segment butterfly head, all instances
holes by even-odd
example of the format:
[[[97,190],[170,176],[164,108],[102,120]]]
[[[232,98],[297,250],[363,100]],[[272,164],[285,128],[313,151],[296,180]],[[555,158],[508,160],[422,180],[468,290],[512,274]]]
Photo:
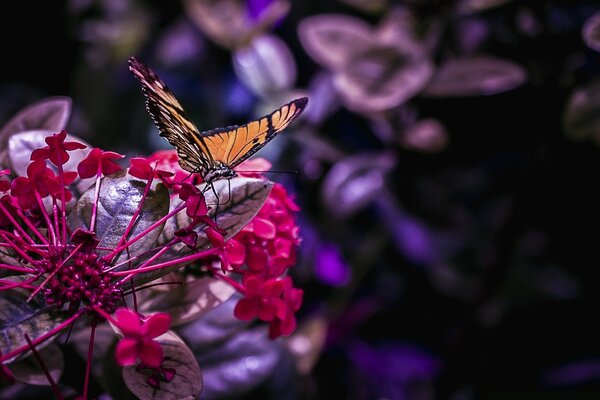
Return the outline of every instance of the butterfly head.
[[[204,182],[209,183],[221,179],[231,179],[237,175],[234,170],[229,167],[225,165],[221,165],[218,167],[212,168],[205,172],[201,173],[203,177]]]

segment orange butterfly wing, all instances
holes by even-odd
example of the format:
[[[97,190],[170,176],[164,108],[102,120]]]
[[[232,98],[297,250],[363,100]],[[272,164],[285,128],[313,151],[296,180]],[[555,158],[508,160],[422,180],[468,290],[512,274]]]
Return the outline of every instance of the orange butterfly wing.
[[[183,169],[192,172],[199,172],[205,175],[212,171],[224,168],[232,169],[258,151],[302,113],[308,101],[306,97],[296,99],[284,105],[270,114],[241,126],[233,126],[200,132],[195,125],[187,116],[182,106],[165,84],[154,72],[132,56],[129,61],[129,68],[140,82],[145,96],[147,109],[159,130],[160,135],[166,138],[176,149],[180,158],[179,163]]]

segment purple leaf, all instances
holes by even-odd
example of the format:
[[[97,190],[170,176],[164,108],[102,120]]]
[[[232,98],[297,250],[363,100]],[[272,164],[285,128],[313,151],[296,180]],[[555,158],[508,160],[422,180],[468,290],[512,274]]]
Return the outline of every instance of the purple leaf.
[[[479,56],[475,57],[467,57],[450,60],[443,64],[424,91],[422,95],[433,97],[449,97],[470,96],[491,95],[511,90],[525,83],[526,79],[526,74],[524,69],[518,65],[506,60],[488,56]]]
[[[352,215],[370,203],[379,193],[385,183],[385,174],[393,168],[396,163],[395,157],[390,153],[375,154],[363,153],[346,157],[334,165],[325,178],[321,190],[321,198],[332,216],[342,218]]]
[[[237,76],[253,93],[261,97],[267,97],[271,93],[289,89],[294,85],[296,78],[296,65],[292,54],[285,42],[273,35],[265,35],[257,38],[248,46],[237,50],[233,53],[233,65]]]
[[[363,53],[354,54],[353,61],[337,72],[334,78],[334,85],[341,97],[346,107],[354,111],[367,113],[387,110],[395,107],[405,102],[420,92],[428,82],[433,72],[433,66],[427,59],[414,57],[408,54],[404,54],[394,47],[373,47]]]
[[[325,68],[334,70],[344,67],[354,54],[366,51],[372,45],[371,38],[371,27],[360,19],[338,14],[322,14],[303,19],[298,26],[298,35],[305,50],[314,60]]]
[[[70,97],[49,97],[36,102],[26,107],[20,111],[8,121],[0,131],[0,148],[5,148],[10,136],[16,133],[31,130],[47,130],[53,133],[59,132],[65,128],[71,113],[72,103]]]

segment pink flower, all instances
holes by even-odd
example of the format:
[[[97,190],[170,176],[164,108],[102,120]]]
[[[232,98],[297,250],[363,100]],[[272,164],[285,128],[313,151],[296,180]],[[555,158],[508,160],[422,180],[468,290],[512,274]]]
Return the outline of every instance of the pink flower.
[[[176,150],[160,150],[147,157],[146,160],[149,164],[160,170],[172,171],[175,175],[173,177],[166,179],[171,183],[181,183],[185,182],[193,184],[198,184],[203,182],[199,174],[191,174],[190,172],[183,170],[179,164],[179,158]]]
[[[11,188],[11,194],[17,197],[21,207],[25,209],[30,209],[37,205],[36,191],[41,198],[57,194],[61,192],[61,186],[57,178],[52,171],[46,166],[46,162],[40,159],[32,162],[27,169],[27,173],[28,177],[18,177],[13,180]],[[71,184],[76,177],[76,173],[72,172],[65,172],[63,180],[66,185]],[[68,201],[71,197],[71,192],[65,189],[65,200]]]
[[[204,197],[200,190],[194,186],[186,183],[181,185],[181,188],[178,190],[179,198],[186,203],[186,212],[189,217],[192,218],[205,216],[208,210]]]
[[[277,315],[285,313],[285,305],[281,297],[283,290],[282,281],[276,279],[264,280],[257,276],[248,276],[243,282],[245,290],[245,297],[238,301],[234,310],[234,315],[241,320],[250,320],[257,317],[262,320],[268,322],[273,320]]]
[[[53,164],[57,166],[65,164],[71,156],[66,152],[87,147],[80,142],[65,142],[67,133],[64,129],[61,132],[45,138],[45,142],[49,145],[46,147],[34,150],[31,154],[31,160],[40,160],[49,159]]]
[[[140,179],[146,180],[154,178],[155,175],[160,179],[166,184],[172,183],[166,178],[172,177],[174,174],[171,172],[160,170],[152,167],[149,162],[145,159],[140,157],[130,159],[130,165],[129,174]]]
[[[11,185],[10,181],[4,179],[0,179],[0,192],[5,192],[10,189]],[[8,175],[10,174],[10,170],[6,169],[2,170],[0,170],[0,177],[5,176],[3,175]]]
[[[117,345],[115,355],[118,364],[122,366],[132,366],[139,358],[144,364],[157,369],[161,364],[163,360],[163,350],[159,343],[153,339],[165,333],[169,328],[171,321],[171,315],[164,313],[157,313],[153,314],[144,320],[135,312],[125,308],[119,308],[115,313],[116,318],[113,323],[120,329],[124,336]]]
[[[109,151],[104,151],[98,148],[94,148],[90,152],[87,157],[78,164],[78,170],[80,178],[84,179],[99,175],[99,174],[108,175],[112,174],[121,170],[121,166],[114,161],[115,160],[123,158],[123,156],[117,153]]]
[[[244,260],[229,261],[236,272],[244,272],[243,265],[247,266],[250,273],[262,275],[265,279],[282,276],[285,270],[295,264],[296,258],[296,249],[299,243],[299,229],[296,223],[294,213],[300,210],[282,185],[276,183],[272,189],[267,200],[253,220],[231,239],[235,241],[244,247]]]

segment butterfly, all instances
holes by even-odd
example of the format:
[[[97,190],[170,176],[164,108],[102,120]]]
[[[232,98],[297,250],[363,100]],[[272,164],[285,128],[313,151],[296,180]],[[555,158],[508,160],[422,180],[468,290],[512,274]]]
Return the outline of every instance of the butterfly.
[[[196,126],[187,116],[182,106],[165,84],[152,70],[132,56],[129,61],[129,69],[140,82],[146,99],[146,107],[159,131],[177,151],[181,168],[192,173],[200,173],[206,183],[210,183],[219,179],[229,179],[236,176],[234,168],[263,147],[302,113],[309,100],[305,97],[296,99],[286,104],[269,114],[241,126],[231,126],[200,132]]]

